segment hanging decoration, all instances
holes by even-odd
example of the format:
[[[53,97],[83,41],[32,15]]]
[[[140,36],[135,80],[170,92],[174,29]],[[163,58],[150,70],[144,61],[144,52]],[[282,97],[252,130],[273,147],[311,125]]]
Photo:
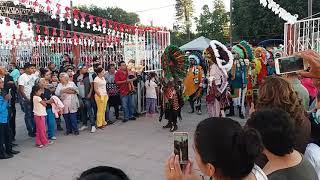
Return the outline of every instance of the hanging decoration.
[[[297,14],[293,15],[288,12],[284,9],[278,4],[272,0],[260,0],[260,4],[264,6],[264,7],[268,7],[268,9],[270,9],[281,18],[290,24],[295,24],[293,23],[297,22],[298,16]]]

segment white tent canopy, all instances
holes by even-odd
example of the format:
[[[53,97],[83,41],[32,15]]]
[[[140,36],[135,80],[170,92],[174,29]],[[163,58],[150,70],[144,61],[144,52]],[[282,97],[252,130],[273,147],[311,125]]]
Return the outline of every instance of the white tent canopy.
[[[180,47],[180,49],[184,51],[193,50],[203,51],[205,49],[209,46],[211,40],[202,36]]]

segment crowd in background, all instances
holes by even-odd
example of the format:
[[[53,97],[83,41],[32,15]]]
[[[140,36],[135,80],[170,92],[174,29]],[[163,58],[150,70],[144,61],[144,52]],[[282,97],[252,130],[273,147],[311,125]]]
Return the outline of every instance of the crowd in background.
[[[48,67],[36,69],[35,65],[27,63],[19,70],[14,63],[10,63],[9,72],[4,67],[0,67],[0,88],[1,92],[0,105],[1,111],[0,120],[0,159],[9,159],[20,152],[13,149],[16,133],[16,105],[19,102],[24,113],[24,118],[27,131],[30,137],[35,137],[35,143],[37,147],[41,148],[54,143],[57,139],[56,135],[56,131],[63,131],[65,126],[65,135],[79,135],[79,132],[89,129],[92,134],[98,129],[103,130],[106,126],[111,125],[117,120],[121,119],[124,123],[130,120],[135,120],[140,115],[137,110],[137,82],[143,78],[138,73],[127,67],[126,63],[122,61],[117,64],[110,64],[104,68],[96,57],[91,67],[81,64],[76,67],[73,64],[69,56],[66,54],[59,69],[53,63],[49,63]],[[157,95],[157,91],[156,73],[150,73],[146,80],[147,115],[152,116],[156,113]],[[114,119],[110,110],[112,106],[114,109]],[[120,117],[120,108],[123,112],[123,117]],[[65,125],[60,124],[63,118]]]

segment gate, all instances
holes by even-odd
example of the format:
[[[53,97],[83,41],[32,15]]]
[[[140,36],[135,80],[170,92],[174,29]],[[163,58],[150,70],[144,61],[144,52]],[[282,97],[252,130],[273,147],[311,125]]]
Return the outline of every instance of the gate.
[[[287,23],[284,26],[284,34],[285,50],[285,54],[288,55],[292,55],[293,53],[305,50],[311,49],[316,51],[320,53],[320,18],[316,18],[312,19],[302,20],[296,22],[295,24],[291,24]]]

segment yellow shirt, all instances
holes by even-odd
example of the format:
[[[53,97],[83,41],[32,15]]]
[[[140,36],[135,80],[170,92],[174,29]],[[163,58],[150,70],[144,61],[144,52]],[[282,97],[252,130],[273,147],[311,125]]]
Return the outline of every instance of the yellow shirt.
[[[190,96],[196,92],[202,82],[203,74],[202,67],[200,66],[195,66],[191,68],[189,68],[189,69],[185,79],[184,80],[184,85],[185,89],[184,94],[186,96]],[[196,81],[198,82],[195,82]]]

